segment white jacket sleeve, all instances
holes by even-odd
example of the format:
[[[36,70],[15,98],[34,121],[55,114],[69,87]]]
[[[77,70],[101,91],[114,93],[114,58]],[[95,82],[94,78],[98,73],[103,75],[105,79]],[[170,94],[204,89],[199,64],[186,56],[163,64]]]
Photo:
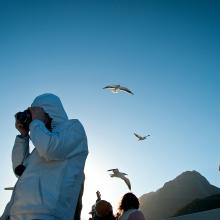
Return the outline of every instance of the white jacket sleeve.
[[[1,217],[0,216],[0,220],[10,220],[10,209],[12,204],[12,200],[10,200],[6,206],[4,211]]]
[[[58,132],[51,132],[47,129],[42,121],[38,120],[33,120],[30,125],[30,137],[33,144],[41,157],[45,158],[47,160],[63,160],[67,158],[83,152],[88,150],[84,147],[87,142],[86,134],[83,127],[77,119],[72,126],[68,126],[62,129]]]
[[[19,165],[23,164],[23,163],[28,156],[29,154],[29,137],[22,137],[19,135],[17,135],[15,141],[14,146],[12,152],[12,161],[13,171],[15,171],[15,170]]]

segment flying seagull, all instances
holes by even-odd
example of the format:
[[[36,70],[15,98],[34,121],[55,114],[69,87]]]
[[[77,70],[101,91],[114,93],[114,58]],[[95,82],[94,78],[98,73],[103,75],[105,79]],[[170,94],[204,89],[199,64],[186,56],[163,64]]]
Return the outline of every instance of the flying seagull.
[[[115,169],[110,169],[106,171],[111,171],[114,173],[109,175],[112,177],[116,177],[120,178],[125,181],[125,182],[127,185],[129,189],[130,190],[131,190],[131,186],[130,181],[127,177],[124,176],[128,174],[120,172],[117,168]]]
[[[108,85],[103,88],[104,89],[110,89],[113,93],[117,93],[121,91],[129,93],[133,95],[135,94],[126,87],[119,85]]]
[[[138,141],[144,140],[151,135],[148,134],[147,136],[141,136],[136,133],[133,134],[140,140]]]
[[[14,187],[6,187],[3,189],[8,190],[14,190]]]

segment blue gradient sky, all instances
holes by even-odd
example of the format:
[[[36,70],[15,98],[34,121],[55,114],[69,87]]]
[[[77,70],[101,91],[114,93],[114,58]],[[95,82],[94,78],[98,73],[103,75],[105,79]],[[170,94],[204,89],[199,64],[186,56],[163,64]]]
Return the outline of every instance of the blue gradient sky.
[[[103,199],[110,200],[115,208],[121,196],[127,192],[126,185],[118,179],[111,179],[105,170],[117,167],[128,174],[132,185],[132,191],[139,196],[163,186],[165,182],[172,179],[182,172],[188,170],[197,170],[213,184],[220,187],[220,175],[218,171],[220,160],[220,61],[220,1],[137,1],[114,0],[108,1],[8,1],[0,1],[0,62],[1,84],[0,89],[1,105],[0,112],[1,118],[0,129],[2,137],[0,160],[1,161],[0,172],[2,177],[0,184],[0,209],[1,213],[10,196],[10,192],[5,192],[4,187],[13,185],[16,181],[11,166],[11,152],[15,136],[17,132],[14,126],[14,114],[28,107],[36,96],[45,92],[52,92],[59,95],[70,118],[79,118],[84,125],[87,132],[90,152],[86,166],[87,177],[84,198],[83,217],[88,218],[87,214],[95,200],[95,191],[100,189]],[[126,93],[114,94],[102,89],[108,84],[120,84],[128,87],[135,93],[134,97]],[[151,134],[149,139],[139,143],[132,133]]]

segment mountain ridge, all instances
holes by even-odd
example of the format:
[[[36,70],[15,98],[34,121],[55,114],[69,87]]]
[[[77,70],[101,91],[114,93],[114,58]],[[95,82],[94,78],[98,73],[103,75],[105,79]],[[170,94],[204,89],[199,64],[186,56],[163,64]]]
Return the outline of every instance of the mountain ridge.
[[[144,214],[147,219],[155,220],[159,220],[170,217],[174,215],[181,209],[187,205],[191,202],[196,199],[200,199],[216,194],[220,193],[220,188],[217,187],[210,184],[207,179],[198,172],[194,170],[192,171],[186,171],[182,173],[172,180],[167,182],[159,189],[154,192],[144,194],[139,198],[140,202],[140,208]]]

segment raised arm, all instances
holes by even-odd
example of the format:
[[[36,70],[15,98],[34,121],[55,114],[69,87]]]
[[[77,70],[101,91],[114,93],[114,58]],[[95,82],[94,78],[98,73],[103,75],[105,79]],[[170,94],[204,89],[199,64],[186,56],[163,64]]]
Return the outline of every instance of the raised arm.
[[[18,121],[16,119],[15,124],[16,129],[20,132],[20,133],[21,134],[16,136],[14,146],[12,152],[12,162],[13,170],[15,174],[17,177],[21,175],[22,174],[24,170],[24,166],[23,164],[25,160],[29,155],[29,140],[28,131],[24,129],[22,124]]]
[[[67,158],[84,152],[87,153],[87,140],[85,132],[83,127],[79,121],[75,120],[71,122],[67,122],[66,126],[63,126],[62,130],[55,132],[51,132],[47,129],[42,121],[38,120],[31,121],[30,130],[30,134],[31,140],[36,149],[41,157],[45,158],[47,160],[62,160]]]

